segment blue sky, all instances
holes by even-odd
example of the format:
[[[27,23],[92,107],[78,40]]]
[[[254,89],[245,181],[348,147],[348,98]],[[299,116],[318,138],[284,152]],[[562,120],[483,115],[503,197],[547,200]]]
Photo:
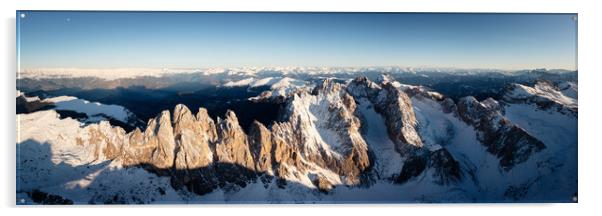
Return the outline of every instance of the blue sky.
[[[115,68],[122,67],[153,68],[191,68],[257,66],[409,66],[515,69],[549,68],[576,69],[577,23],[575,14],[431,14],[399,13],[235,13],[165,12],[67,12],[17,11],[18,52],[21,68]]]

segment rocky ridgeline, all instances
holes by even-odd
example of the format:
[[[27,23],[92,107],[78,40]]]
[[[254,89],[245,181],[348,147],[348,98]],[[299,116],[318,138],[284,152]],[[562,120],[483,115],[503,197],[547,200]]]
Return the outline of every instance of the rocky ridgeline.
[[[275,179],[279,187],[285,187],[289,180],[300,182],[309,179],[317,189],[327,191],[338,185],[358,185],[364,183],[362,175],[371,168],[370,149],[360,131],[362,123],[357,116],[356,99],[365,98],[373,104],[376,111],[385,119],[387,132],[404,164],[394,182],[403,183],[430,169],[436,184],[450,184],[463,178],[460,165],[445,147],[430,149],[424,145],[418,131],[419,126],[413,109],[411,97],[423,97],[433,100],[442,105],[444,113],[452,113],[476,129],[478,138],[488,151],[498,157],[502,168],[509,170],[516,164],[526,161],[532,154],[545,148],[544,144],[505,118],[500,104],[491,98],[481,102],[471,97],[464,98],[456,104],[453,100],[417,87],[400,87],[399,83],[386,80],[378,84],[363,77],[359,77],[345,84],[337,83],[330,79],[326,79],[311,91],[303,90],[295,92],[285,100],[285,110],[280,122],[274,122],[269,128],[256,120],[245,133],[234,112],[228,111],[225,116],[214,121],[202,107],[195,114],[183,105],[177,105],[172,113],[166,110],[149,120],[145,130],[136,129],[129,133],[118,127],[111,127],[107,122],[88,126],[88,134],[78,142],[84,145],[94,145],[96,158],[120,161],[124,167],[141,166],[160,175],[170,176],[172,185],[176,189],[185,187],[189,190],[199,194],[206,194],[217,188],[232,185],[243,186],[258,179],[266,185]]]
[[[399,83],[386,77],[378,84],[371,81],[364,77],[358,77],[349,83],[348,90],[355,98],[365,98],[372,102],[375,106],[375,110],[384,117],[389,137],[395,144],[395,148],[404,160],[404,164],[399,174],[393,181],[397,183],[404,183],[412,178],[417,176],[429,169],[433,170],[432,174],[437,184],[449,184],[454,182],[458,182],[461,178],[461,174],[459,164],[445,148],[441,148],[431,151],[424,146],[418,132],[418,122],[415,115],[410,97],[418,95],[443,103],[449,103],[449,100],[444,100],[437,94],[433,94],[423,89],[412,87],[402,88]]]
[[[236,114],[229,110],[223,118],[219,118],[215,121],[209,117],[206,109],[200,108],[195,115],[185,105],[177,105],[172,113],[166,110],[149,120],[145,130],[136,129],[129,133],[118,127],[112,127],[108,124],[93,124],[85,128],[88,132],[86,136],[78,139],[81,145],[93,145],[96,160],[118,160],[124,167],[135,166],[142,166],[156,173],[172,177],[172,185],[177,188],[185,186],[190,190],[199,194],[205,194],[216,188],[231,184],[243,186],[259,177],[265,183],[275,178],[283,187],[287,179],[298,179],[312,173],[312,181],[321,189],[327,190],[338,184],[355,185],[360,183],[360,174],[370,166],[366,144],[359,132],[360,122],[353,114],[355,110],[355,102],[342,85],[327,81],[312,92],[299,92],[289,99],[285,121],[276,123],[270,129],[257,121],[252,124],[247,135],[239,124]],[[325,141],[316,129],[329,131],[336,143],[331,140]],[[321,169],[339,175],[338,179],[327,178]]]

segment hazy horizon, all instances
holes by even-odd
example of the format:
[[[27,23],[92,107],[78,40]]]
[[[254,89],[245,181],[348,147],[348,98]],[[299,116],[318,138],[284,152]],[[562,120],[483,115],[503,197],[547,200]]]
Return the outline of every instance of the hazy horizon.
[[[442,67],[425,66],[402,66],[390,65],[352,66],[310,66],[312,65],[304,66],[295,65],[281,66],[267,65],[263,66],[259,65],[249,65],[245,66],[231,66],[195,67],[98,67],[94,68],[74,67],[49,67],[27,68],[20,67],[18,72],[23,71],[29,71],[36,70],[40,71],[45,70],[104,70],[108,71],[115,70],[165,70],[169,71],[186,70],[200,70],[223,69],[242,69],[255,68],[259,69],[270,68],[275,68],[279,69],[288,68],[294,69],[295,68],[330,68],[334,69],[343,68],[357,69],[364,68],[389,68],[412,69],[438,69],[445,70],[443,69],[466,70],[497,70],[509,72],[532,70],[557,70],[578,71],[578,69],[556,68],[549,68],[545,67],[537,68],[505,69],[499,68],[477,68],[455,67],[447,67],[441,66]]]
[[[48,69],[175,68],[195,69],[257,67],[374,67],[492,69],[511,71],[542,68],[576,70],[577,26],[576,14],[464,14],[410,13],[276,13],[208,12],[113,12],[17,11],[17,44],[19,68],[23,70]]]

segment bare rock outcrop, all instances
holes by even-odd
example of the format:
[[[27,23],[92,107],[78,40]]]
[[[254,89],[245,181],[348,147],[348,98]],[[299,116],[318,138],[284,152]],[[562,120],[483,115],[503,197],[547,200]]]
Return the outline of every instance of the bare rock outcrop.
[[[86,143],[94,145],[95,149],[94,152],[94,156],[98,161],[115,159],[121,155],[126,139],[125,140],[126,135],[125,131],[119,127],[114,127],[110,125],[108,121],[104,121],[98,124],[93,124],[86,127],[88,133]],[[76,139],[80,142],[84,141],[81,139]],[[84,143],[79,143],[82,145]]]
[[[175,147],[176,147],[172,124],[169,111],[163,111],[159,116],[152,120],[147,128],[144,133],[144,137],[147,145],[156,146],[151,157],[151,163],[156,167],[160,169],[168,169],[172,167],[174,163],[175,155]]]
[[[166,110],[162,112],[156,117],[149,120],[145,131],[143,132],[137,128],[133,131],[127,134],[126,142],[123,143],[123,151],[119,157],[119,158],[124,166],[145,165],[153,166],[157,169],[167,170],[173,167],[175,156],[175,149],[176,145],[169,111]]]
[[[461,181],[462,174],[460,164],[451,154],[448,150],[444,148],[440,148],[440,149],[430,152],[428,167],[433,169],[434,182],[441,185],[446,185]]]
[[[17,114],[22,113],[29,113],[50,108],[54,106],[53,103],[41,100],[39,97],[28,97],[23,94],[24,93],[18,92],[18,94],[16,98],[16,110]]]
[[[262,172],[273,176],[272,161],[272,151],[273,147],[271,131],[258,121],[254,121],[251,126],[249,133],[249,141],[251,149],[252,154],[255,159],[255,168],[257,172]]]
[[[351,81],[347,89],[354,97],[367,97],[375,106],[375,110],[381,114],[385,119],[386,124],[389,136],[396,143],[396,149],[400,152],[405,152],[409,150],[422,147],[423,144],[416,130],[417,122],[411,101],[407,94],[398,88],[391,82],[384,82],[381,86],[372,82],[365,77],[359,77]]]
[[[233,111],[228,110],[225,115],[224,120],[218,117],[217,122],[217,131],[218,137],[215,144],[216,168],[216,174],[219,179],[220,186],[223,186],[227,183],[233,183],[241,186],[245,186],[247,182],[255,176],[255,164],[250,149],[247,136],[239,124],[237,117]]]
[[[315,175],[311,177],[312,179],[312,183],[317,187],[320,192],[327,193],[332,190],[335,186],[325,177],[322,175]]]
[[[272,149],[272,159],[274,164],[273,168],[276,176],[281,179],[285,179],[289,177],[289,175],[295,175],[295,173],[302,173],[306,171],[306,164],[301,159],[300,141],[302,137],[293,133],[294,129],[291,123],[287,122],[275,123],[272,127],[272,141],[273,145]]]
[[[430,174],[434,183],[441,185],[447,185],[461,181],[462,175],[459,162],[455,160],[449,151],[443,148],[431,151],[422,151],[407,158],[400,173],[394,181],[396,183],[404,183],[419,176],[424,175],[423,173]]]
[[[422,142],[416,130],[417,122],[410,99],[405,93],[396,88],[391,84],[385,84],[382,91],[378,94],[377,101],[378,107],[385,115],[386,123],[390,134],[395,142],[406,144],[416,147],[422,147]],[[398,150],[402,151],[404,146],[398,145]]]

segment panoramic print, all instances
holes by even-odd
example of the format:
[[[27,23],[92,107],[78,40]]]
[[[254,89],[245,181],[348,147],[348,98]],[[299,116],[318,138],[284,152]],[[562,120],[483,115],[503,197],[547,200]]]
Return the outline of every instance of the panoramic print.
[[[18,205],[61,204],[197,204],[345,203],[578,203],[578,105],[577,14],[413,13],[231,12],[75,11],[17,11],[16,132],[16,201]]]

